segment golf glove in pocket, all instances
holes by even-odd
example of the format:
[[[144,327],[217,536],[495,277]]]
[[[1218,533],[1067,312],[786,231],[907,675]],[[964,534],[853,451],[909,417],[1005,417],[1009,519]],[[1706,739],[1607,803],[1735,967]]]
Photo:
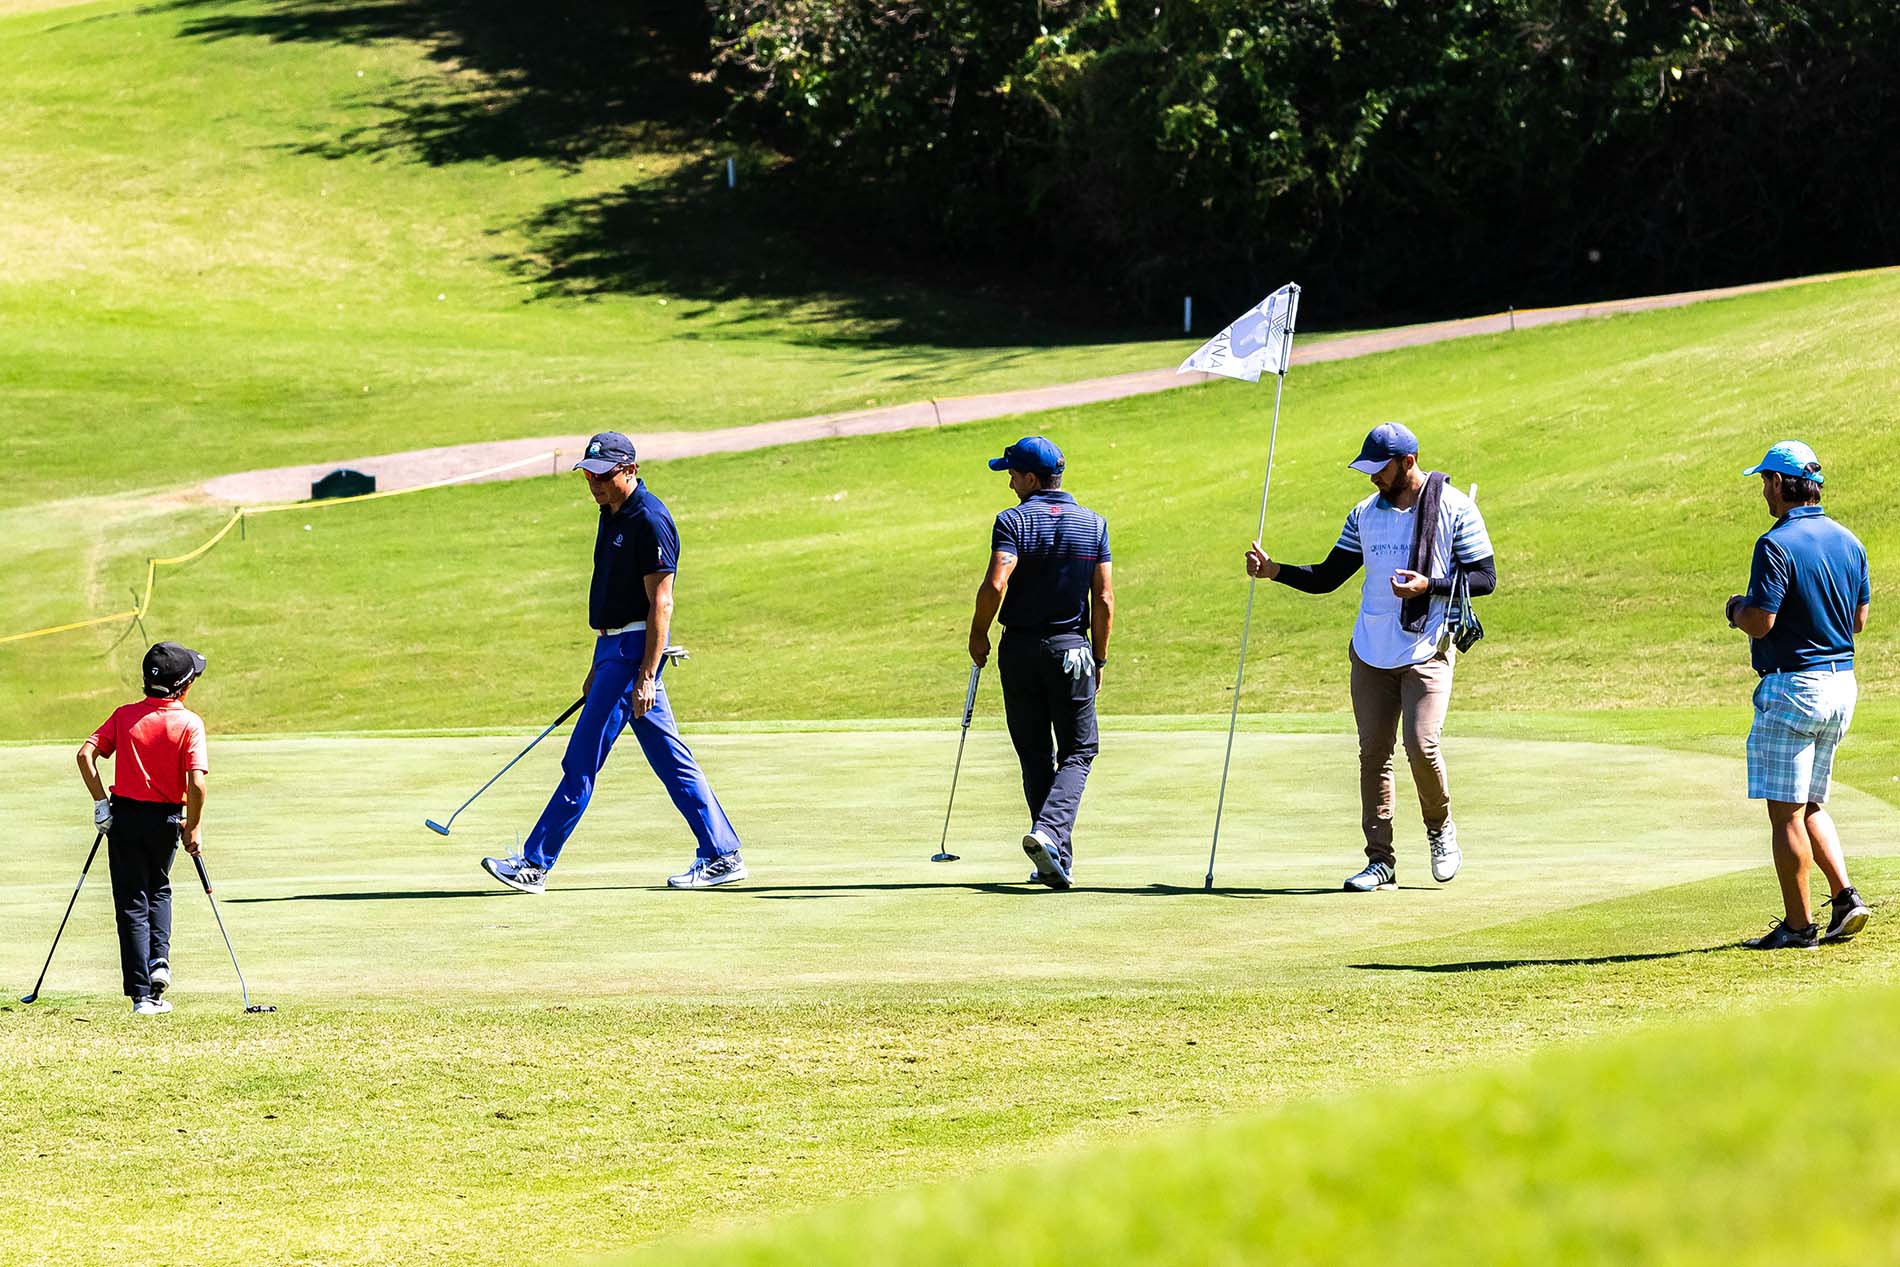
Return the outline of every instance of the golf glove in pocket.
[[[1095,668],[1092,652],[1087,646],[1068,649],[1064,654],[1063,668],[1066,674],[1078,682],[1093,675]]]
[[[96,831],[102,834],[110,832],[113,822],[111,804],[109,799],[100,799],[95,802],[94,820]]]

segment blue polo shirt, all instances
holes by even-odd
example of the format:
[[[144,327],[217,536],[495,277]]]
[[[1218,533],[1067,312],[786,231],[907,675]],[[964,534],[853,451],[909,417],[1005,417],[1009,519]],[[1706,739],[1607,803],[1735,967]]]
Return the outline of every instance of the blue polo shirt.
[[[1758,673],[1792,672],[1829,665],[1851,666],[1856,608],[1870,602],[1870,579],[1865,546],[1850,532],[1830,519],[1819,504],[1792,508],[1756,542],[1746,605],[1777,616],[1769,635],[1751,641],[1751,660]]]
[[[1045,489],[995,517],[991,550],[1014,555],[1017,559],[1000,612],[1001,623],[1010,631],[1039,637],[1089,633],[1089,604],[1095,565],[1111,561],[1107,525],[1100,515],[1078,504],[1070,493]]]
[[[601,506],[589,602],[589,626],[595,629],[615,628],[648,618],[649,605],[644,578],[653,573],[676,573],[679,553],[678,531],[667,508],[640,482],[617,512]]]

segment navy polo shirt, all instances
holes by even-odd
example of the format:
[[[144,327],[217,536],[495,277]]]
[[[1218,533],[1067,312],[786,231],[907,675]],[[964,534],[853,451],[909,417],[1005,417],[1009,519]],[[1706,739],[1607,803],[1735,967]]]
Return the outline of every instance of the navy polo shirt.
[[[595,629],[615,628],[648,618],[649,604],[644,578],[653,573],[676,573],[679,553],[678,531],[668,510],[640,481],[617,512],[601,506],[589,603],[589,626]]]
[[[1745,605],[1777,615],[1769,635],[1751,641],[1752,664],[1759,673],[1791,672],[1844,662],[1851,666],[1856,609],[1870,602],[1870,579],[1865,547],[1852,533],[1829,518],[1819,504],[1794,507],[1757,540]]]
[[[1014,555],[1017,559],[1000,612],[1001,623],[1010,631],[1041,637],[1089,632],[1089,602],[1095,565],[1111,561],[1107,525],[1100,515],[1078,504],[1070,494],[1059,490],[1045,490],[998,514],[993,530],[992,550]]]

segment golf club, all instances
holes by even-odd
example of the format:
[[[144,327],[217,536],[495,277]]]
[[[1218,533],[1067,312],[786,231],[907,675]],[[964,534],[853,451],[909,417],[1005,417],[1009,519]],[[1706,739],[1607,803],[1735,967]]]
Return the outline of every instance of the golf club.
[[[248,990],[232,945],[213,896],[213,888],[201,856],[193,853],[192,858],[231,959],[238,978],[246,1013],[273,1013],[278,1010],[274,1005],[252,1004],[248,996]]]
[[[570,718],[585,702],[584,694],[571,705],[519,753],[449,816],[445,823],[425,818],[425,826],[442,836],[450,835],[453,821],[515,764],[524,757],[556,728]],[[691,658],[690,653],[684,646],[673,645],[665,648],[661,659],[674,666]]]
[[[543,740],[557,727],[566,721],[586,702],[584,696],[575,701],[515,757],[505,765],[453,813],[449,817],[446,823],[439,823],[432,819],[426,819],[424,825],[441,836],[449,836],[454,819]]]
[[[947,835],[954,803],[955,790],[960,773],[960,765],[973,715],[981,670],[981,666],[972,664],[961,720],[961,733],[944,827],[939,850],[930,859],[934,862],[951,862],[959,860],[959,855],[947,852]]]
[[[24,1005],[36,1002],[59,941],[96,854],[105,833],[101,831],[97,833],[56,934],[39,978],[31,992],[20,1000]]]

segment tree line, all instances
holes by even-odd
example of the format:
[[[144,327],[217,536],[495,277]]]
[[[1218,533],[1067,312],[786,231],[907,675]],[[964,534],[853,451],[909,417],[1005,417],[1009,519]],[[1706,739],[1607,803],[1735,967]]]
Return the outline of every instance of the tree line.
[[[1900,260],[1900,4],[1882,0],[817,0],[730,0],[714,6],[713,82],[726,94],[728,126],[781,152],[804,206],[851,237],[967,262],[1034,285],[1076,286],[1128,310],[1158,318],[1188,292],[1232,309],[1289,277],[1326,290],[1332,314],[1404,316],[1719,284]]]

